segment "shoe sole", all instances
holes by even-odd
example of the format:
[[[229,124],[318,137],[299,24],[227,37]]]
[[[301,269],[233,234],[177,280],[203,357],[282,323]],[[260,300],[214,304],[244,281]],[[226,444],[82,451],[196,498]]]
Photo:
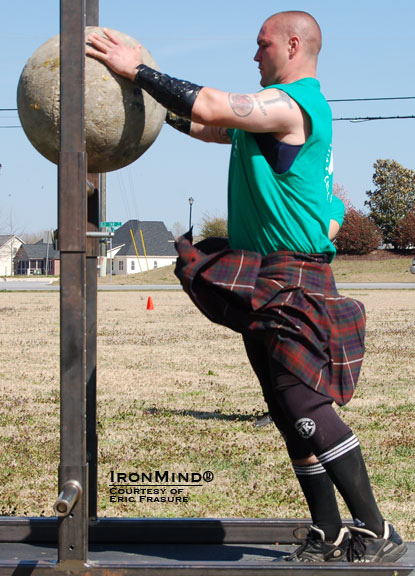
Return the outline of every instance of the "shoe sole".
[[[407,550],[407,546],[403,543],[394,548],[390,553],[387,553],[384,555],[382,557],[378,562],[395,562],[405,554]]]
[[[365,559],[362,563],[391,563],[395,562],[404,555],[407,551],[407,547],[404,542],[395,548],[389,553],[384,554],[379,557],[375,556],[369,559]],[[355,563],[359,563],[358,559]]]

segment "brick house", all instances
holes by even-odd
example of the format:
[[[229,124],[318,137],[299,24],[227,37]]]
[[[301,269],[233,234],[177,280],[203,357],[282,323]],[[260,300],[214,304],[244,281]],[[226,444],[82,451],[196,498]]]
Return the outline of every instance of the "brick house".
[[[35,275],[39,274],[46,275],[59,275],[60,271],[60,257],[59,252],[54,249],[52,243],[46,243],[42,240],[34,244],[22,244],[16,254],[14,264],[15,274],[20,275]]]

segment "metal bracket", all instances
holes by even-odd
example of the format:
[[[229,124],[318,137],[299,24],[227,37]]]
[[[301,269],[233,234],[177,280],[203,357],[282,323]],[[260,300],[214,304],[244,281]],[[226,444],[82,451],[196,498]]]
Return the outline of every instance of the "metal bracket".
[[[86,234],[87,237],[102,238],[111,238],[114,236],[114,232],[102,232],[88,231]]]

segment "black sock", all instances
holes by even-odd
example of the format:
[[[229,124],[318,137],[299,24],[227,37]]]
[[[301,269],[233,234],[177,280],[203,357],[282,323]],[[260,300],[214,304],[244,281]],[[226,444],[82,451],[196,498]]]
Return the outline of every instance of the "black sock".
[[[318,456],[318,458],[342,496],[352,515],[353,519],[358,520],[361,526],[375,533],[379,536],[383,536],[383,519],[374,497],[358,440],[354,435],[349,433],[323,453]]]
[[[293,466],[307,502],[313,522],[317,527],[324,531],[325,535],[327,541],[334,541],[338,536],[342,523],[339,511],[332,481],[321,464],[319,463],[306,466]]]

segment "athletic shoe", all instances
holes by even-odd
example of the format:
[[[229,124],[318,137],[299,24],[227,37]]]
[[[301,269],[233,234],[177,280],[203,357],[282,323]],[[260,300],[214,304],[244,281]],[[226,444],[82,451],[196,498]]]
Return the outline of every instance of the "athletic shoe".
[[[349,546],[349,532],[347,528],[341,528],[338,536],[334,542],[325,542],[325,532],[313,525],[310,528],[309,533],[304,543],[297,548],[290,556],[283,558],[289,562],[315,563],[332,562],[345,562],[347,553]]]
[[[358,526],[350,526],[351,538],[347,558],[351,562],[396,562],[408,549],[390,522],[384,521],[384,532],[382,537],[378,537],[374,532]]]

